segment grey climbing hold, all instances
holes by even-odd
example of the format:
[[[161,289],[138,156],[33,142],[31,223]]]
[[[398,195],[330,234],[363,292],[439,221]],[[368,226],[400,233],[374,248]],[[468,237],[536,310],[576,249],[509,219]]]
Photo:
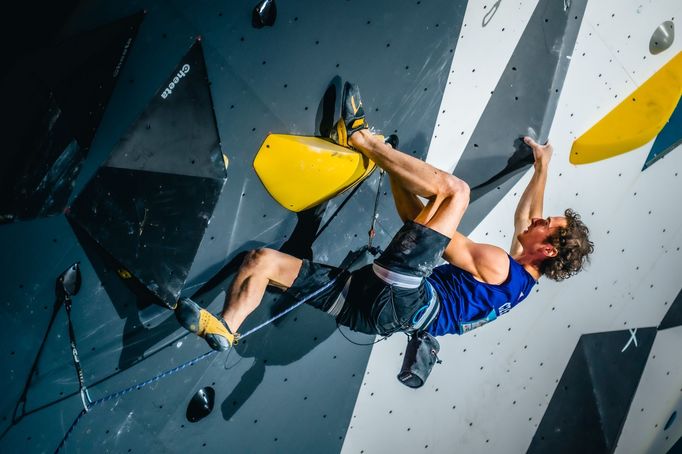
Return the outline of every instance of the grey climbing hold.
[[[665,21],[656,28],[650,40],[649,47],[650,52],[655,55],[667,50],[672,44],[674,40],[674,23],[671,21]]]

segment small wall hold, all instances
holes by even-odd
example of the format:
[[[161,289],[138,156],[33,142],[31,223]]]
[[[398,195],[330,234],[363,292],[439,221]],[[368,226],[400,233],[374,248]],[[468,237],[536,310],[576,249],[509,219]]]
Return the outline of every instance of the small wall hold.
[[[187,420],[191,422],[197,422],[209,414],[213,411],[215,396],[215,392],[213,388],[208,386],[197,391],[197,393],[193,396],[188,405],[186,415]]]
[[[272,26],[276,20],[277,10],[275,0],[263,0],[255,6],[252,15],[252,24],[254,28],[261,28],[265,26]]]
[[[664,431],[668,430],[672,425],[675,421],[677,416],[677,411],[673,411],[673,412],[666,423],[664,429]]]
[[[668,49],[672,44],[674,40],[674,23],[671,21],[665,21],[656,28],[650,39],[649,48],[650,53],[654,55],[658,54]]]
[[[63,301],[70,298],[78,293],[80,289],[82,280],[79,266],[80,262],[76,262],[64,271],[57,279],[56,287],[55,289],[57,298],[61,301]]]

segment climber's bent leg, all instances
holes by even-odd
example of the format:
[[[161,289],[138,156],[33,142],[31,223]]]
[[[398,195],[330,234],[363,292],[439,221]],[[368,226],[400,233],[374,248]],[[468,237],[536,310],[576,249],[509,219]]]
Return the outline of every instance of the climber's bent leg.
[[[269,248],[263,248],[248,252],[232,284],[226,299],[222,317],[233,332],[237,331],[247,316],[253,312],[260,304],[268,284],[285,290],[291,287],[300,271],[302,264],[302,260],[292,256]]]
[[[334,317],[338,315],[343,306],[351,273],[343,269],[324,264],[303,260],[298,276],[284,294],[296,301],[306,299],[306,303]]]
[[[389,144],[385,143],[381,137],[373,134],[365,129],[356,132],[349,140],[350,145],[373,161],[380,167],[399,180],[402,186],[411,193],[428,199],[438,194],[451,184],[448,180],[462,181],[454,176],[403,152],[395,149]]]
[[[424,203],[415,195],[406,190],[395,177],[389,174],[390,186],[395,206],[399,216],[403,222],[410,220],[414,220],[424,208]]]
[[[453,236],[469,202],[469,187],[464,181],[458,178],[416,158],[394,149],[379,138],[366,130],[359,130],[350,139],[350,144],[376,163],[380,167],[389,173],[392,186],[399,186],[401,191],[425,198],[429,201],[412,220],[449,237]],[[413,212],[417,210],[413,208],[409,209]],[[396,202],[401,203],[399,198]]]
[[[222,351],[227,349],[234,344],[237,331],[246,317],[257,308],[260,303],[267,286],[272,285],[285,289],[292,285],[301,267],[301,260],[289,255],[270,249],[259,249],[248,253],[233,282],[225,303],[222,318],[218,319],[189,299],[181,299],[178,303],[175,313],[178,320],[183,327],[205,339],[211,348]]]
[[[449,176],[443,180],[444,184],[436,188],[436,194],[429,198],[428,202],[413,220],[408,220],[395,235],[381,256],[377,258],[372,266],[372,271],[386,286],[380,297],[374,300],[366,318],[375,331],[381,334],[387,334],[397,331],[425,330],[435,318],[439,309],[439,302],[434,290],[426,279],[441,261],[445,249],[449,244],[468,205],[469,197],[469,190],[467,185],[455,177]],[[351,302],[356,294],[363,293],[364,289],[358,293],[352,285],[349,293]],[[391,184],[402,183],[397,177]]]

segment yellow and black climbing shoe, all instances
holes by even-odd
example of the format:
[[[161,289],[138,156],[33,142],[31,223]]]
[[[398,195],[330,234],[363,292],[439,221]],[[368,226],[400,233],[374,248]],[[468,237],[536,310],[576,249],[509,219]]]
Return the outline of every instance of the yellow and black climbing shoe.
[[[330,137],[337,144],[345,147],[349,147],[348,141],[352,134],[360,130],[368,128],[365,118],[365,114],[358,86],[347,81],[344,85],[342,101],[341,117],[331,132]]]
[[[218,351],[223,351],[227,350],[234,344],[236,335],[232,333],[223,319],[218,319],[206,310],[202,308],[189,298],[183,298],[178,301],[175,311],[176,318],[185,329],[192,332],[205,339],[211,348]]]

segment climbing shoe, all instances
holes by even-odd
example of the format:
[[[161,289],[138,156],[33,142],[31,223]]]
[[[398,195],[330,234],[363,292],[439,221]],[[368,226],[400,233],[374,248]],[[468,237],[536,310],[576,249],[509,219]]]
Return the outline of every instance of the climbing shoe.
[[[176,318],[185,329],[205,339],[211,348],[218,351],[224,351],[229,349],[235,342],[237,335],[233,334],[223,319],[218,319],[206,310],[202,308],[189,298],[183,298],[178,301],[175,311]]]
[[[345,147],[349,147],[348,141],[352,134],[362,129],[368,128],[365,118],[365,114],[358,86],[347,81],[344,85],[342,101],[341,117],[332,130],[329,137],[337,144]]]

